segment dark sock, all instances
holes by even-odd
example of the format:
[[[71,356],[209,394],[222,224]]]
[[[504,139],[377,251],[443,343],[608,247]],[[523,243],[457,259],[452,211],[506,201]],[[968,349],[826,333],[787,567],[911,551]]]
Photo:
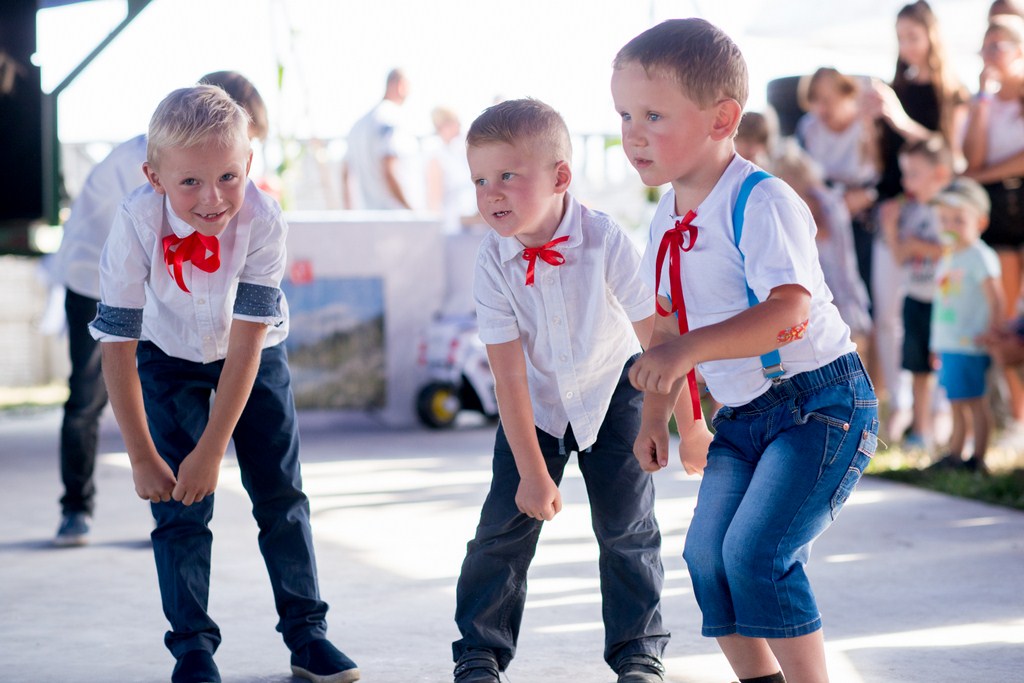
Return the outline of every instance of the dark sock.
[[[780,672],[767,676],[763,676],[755,678],[740,679],[740,683],[787,683],[781,671]]]

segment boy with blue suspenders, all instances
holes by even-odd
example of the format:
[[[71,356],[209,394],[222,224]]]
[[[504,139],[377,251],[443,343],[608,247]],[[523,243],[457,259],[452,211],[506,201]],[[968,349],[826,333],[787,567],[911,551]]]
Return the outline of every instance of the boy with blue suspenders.
[[[709,449],[685,449],[681,455],[687,471],[704,470],[696,510],[687,534],[684,555],[703,616],[703,635],[716,638],[741,683],[827,682],[820,616],[804,570],[811,542],[832,522],[868,463],[876,445],[877,399],[823,279],[814,245],[815,224],[806,206],[789,187],[735,154],[733,138],[747,94],[746,64],[734,43],[716,27],[700,19],[669,20],[632,39],[616,56],[610,89],[622,120],[623,149],[647,186],[672,183],[655,214],[641,271],[656,284],[659,314],[649,349],[630,370],[631,382],[646,393],[635,453],[644,468],[653,471],[667,465],[667,420],[678,397],[691,391],[693,420],[701,419],[692,371],[698,365],[711,393],[725,406],[714,417],[716,432]]]

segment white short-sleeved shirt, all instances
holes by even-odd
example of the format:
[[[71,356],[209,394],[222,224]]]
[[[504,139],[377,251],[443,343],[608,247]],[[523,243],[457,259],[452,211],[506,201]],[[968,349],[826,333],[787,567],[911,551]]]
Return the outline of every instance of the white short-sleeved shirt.
[[[565,258],[565,264],[555,267],[537,258],[534,285],[525,286],[527,263],[522,257],[524,246],[514,237],[504,238],[491,231],[484,238],[479,249],[474,286],[480,338],[486,344],[498,344],[521,339],[525,353],[529,388],[536,427],[554,436],[562,436],[570,422],[580,450],[594,444],[626,361],[641,349],[630,321],[643,320],[654,312],[653,290],[638,276],[639,253],[628,237],[608,215],[585,208],[567,194],[566,211],[553,239],[566,235],[570,238],[555,247]]]
[[[386,181],[382,165],[385,158],[392,157],[398,158],[397,179],[410,201],[408,190],[411,184],[409,160],[415,153],[415,140],[404,132],[400,108],[396,103],[389,100],[382,100],[354,124],[347,138],[348,147],[346,155],[346,162],[358,188],[362,203],[358,208],[374,210],[406,209],[394,196]]]
[[[748,308],[747,283],[762,302],[774,287],[796,284],[811,293],[809,323],[805,336],[778,349],[787,376],[819,368],[856,348],[824,282],[815,244],[816,227],[808,208],[789,186],[777,178],[768,178],[755,186],[748,199],[739,249],[734,241],[732,213],[743,180],[760,168],[736,155],[706,199],[696,208],[698,233],[694,249],[680,254],[682,278],[689,329],[708,326],[733,317]],[[698,365],[713,397],[730,406],[741,406],[766,391],[772,383],[764,377],[759,357],[704,362]],[[651,286],[655,283],[657,252],[664,233],[675,226],[675,192],[669,191],[662,199],[652,221],[651,231],[641,270]],[[660,295],[670,298],[669,258],[664,260]]]
[[[65,286],[76,293],[94,299],[100,299],[99,265],[101,252],[122,199],[132,190],[147,181],[141,168],[146,159],[147,136],[140,135],[117,146],[91,170],[78,196],[73,203],[70,215],[64,226],[64,232],[57,258],[57,270],[61,275]]]
[[[92,336],[102,342],[140,339],[153,342],[168,355],[195,362],[207,363],[226,358],[231,319],[265,323],[270,326],[263,348],[278,344],[287,337],[287,304],[279,287],[285,271],[285,246],[287,227],[278,204],[249,181],[241,210],[219,237],[221,266],[214,273],[205,273],[186,261],[183,265],[184,280],[191,293],[181,290],[164,263],[162,239],[170,233],[185,238],[195,230],[172,212],[163,195],[156,193],[148,184],[135,190],[123,200],[100,260],[101,298],[97,318],[89,325]]]
[[[832,130],[813,113],[807,113],[798,121],[796,135],[801,144],[808,153],[822,168],[825,177],[828,181],[840,184],[848,188],[865,187],[876,183],[879,176],[878,170],[870,159],[865,158],[862,147],[865,134],[863,121],[857,118],[846,129],[839,131]]]

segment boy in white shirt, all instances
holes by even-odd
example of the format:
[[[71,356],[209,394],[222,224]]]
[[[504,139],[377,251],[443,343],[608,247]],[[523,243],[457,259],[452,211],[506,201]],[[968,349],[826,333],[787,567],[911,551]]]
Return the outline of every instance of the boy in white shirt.
[[[742,683],[827,682],[820,616],[804,570],[810,545],[840,510],[876,449],[877,399],[824,281],[814,246],[815,225],[807,207],[785,183],[770,177],[751,187],[762,171],[735,153],[733,139],[747,94],[747,69],[739,49],[721,30],[698,18],[665,21],[632,39],[615,58],[610,90],[622,121],[623,149],[647,186],[671,184],[654,217],[642,270],[656,285],[660,313],[677,312],[679,318],[658,317],[649,350],[630,369],[630,381],[644,392],[643,420],[634,453],[646,470],[667,466],[668,418],[678,396],[693,389],[688,380],[697,364],[713,397],[725,404],[714,417],[716,432],[709,450],[683,452],[684,463],[705,473],[683,551],[703,618],[703,634],[716,639]],[[745,216],[745,226],[738,236],[735,224]],[[746,210],[733,217],[746,200]]]
[[[283,342],[287,334],[287,309],[279,285],[284,273],[286,225],[276,202],[261,193],[247,177],[251,160],[248,114],[219,87],[199,86],[173,91],[158,107],[150,123],[144,173],[149,183],[130,194],[121,205],[100,260],[101,301],[90,331],[102,344],[102,365],[111,403],[129,453],[137,495],[150,501],[156,524],[152,537],[165,616],[172,626],[164,641],[177,660],[171,683],[204,683],[221,681],[213,656],[221,640],[219,628],[207,613],[212,535],[209,528],[220,465],[230,438],[234,441],[243,484],[250,495],[279,616],[278,628],[292,653],[292,673],[318,683],[348,683],[360,679],[356,665],[325,638],[327,605],[319,597],[306,494],[302,493],[294,405]]]
[[[544,520],[552,520],[562,507],[558,486],[570,454],[576,450],[589,495],[595,532],[599,542],[606,659],[622,683],[644,683],[664,680],[660,658],[669,637],[660,620],[660,594],[663,582],[659,529],[653,513],[654,485],[630,453],[639,423],[640,394],[629,385],[626,372],[651,330],[652,291],[638,278],[639,255],[629,239],[608,216],[584,208],[569,194],[571,150],[567,128],[559,113],[537,100],[511,100],[488,108],[472,125],[467,136],[469,164],[481,214],[492,229],[480,245],[474,288],[479,326],[494,375],[501,420],[495,442],[492,481],[474,538],[469,544],[458,583],[456,621],[463,637],[453,644],[456,683],[496,683],[514,655],[526,599],[526,576]]]

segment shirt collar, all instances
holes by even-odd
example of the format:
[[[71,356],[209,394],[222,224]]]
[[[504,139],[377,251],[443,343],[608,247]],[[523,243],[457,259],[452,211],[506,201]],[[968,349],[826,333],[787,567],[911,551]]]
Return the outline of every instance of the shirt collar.
[[[186,237],[195,232],[195,228],[176,215],[169,201],[165,195],[164,202],[165,212],[167,217],[167,221],[172,230],[177,237],[182,238]]]
[[[582,230],[582,208],[578,201],[571,195],[566,193],[566,204],[562,219],[551,239],[555,239],[564,235],[568,235],[570,239],[558,245],[559,250],[576,247],[581,244],[583,239]],[[525,246],[514,236],[509,237],[499,237],[499,254],[501,262],[504,263],[521,256]]]

